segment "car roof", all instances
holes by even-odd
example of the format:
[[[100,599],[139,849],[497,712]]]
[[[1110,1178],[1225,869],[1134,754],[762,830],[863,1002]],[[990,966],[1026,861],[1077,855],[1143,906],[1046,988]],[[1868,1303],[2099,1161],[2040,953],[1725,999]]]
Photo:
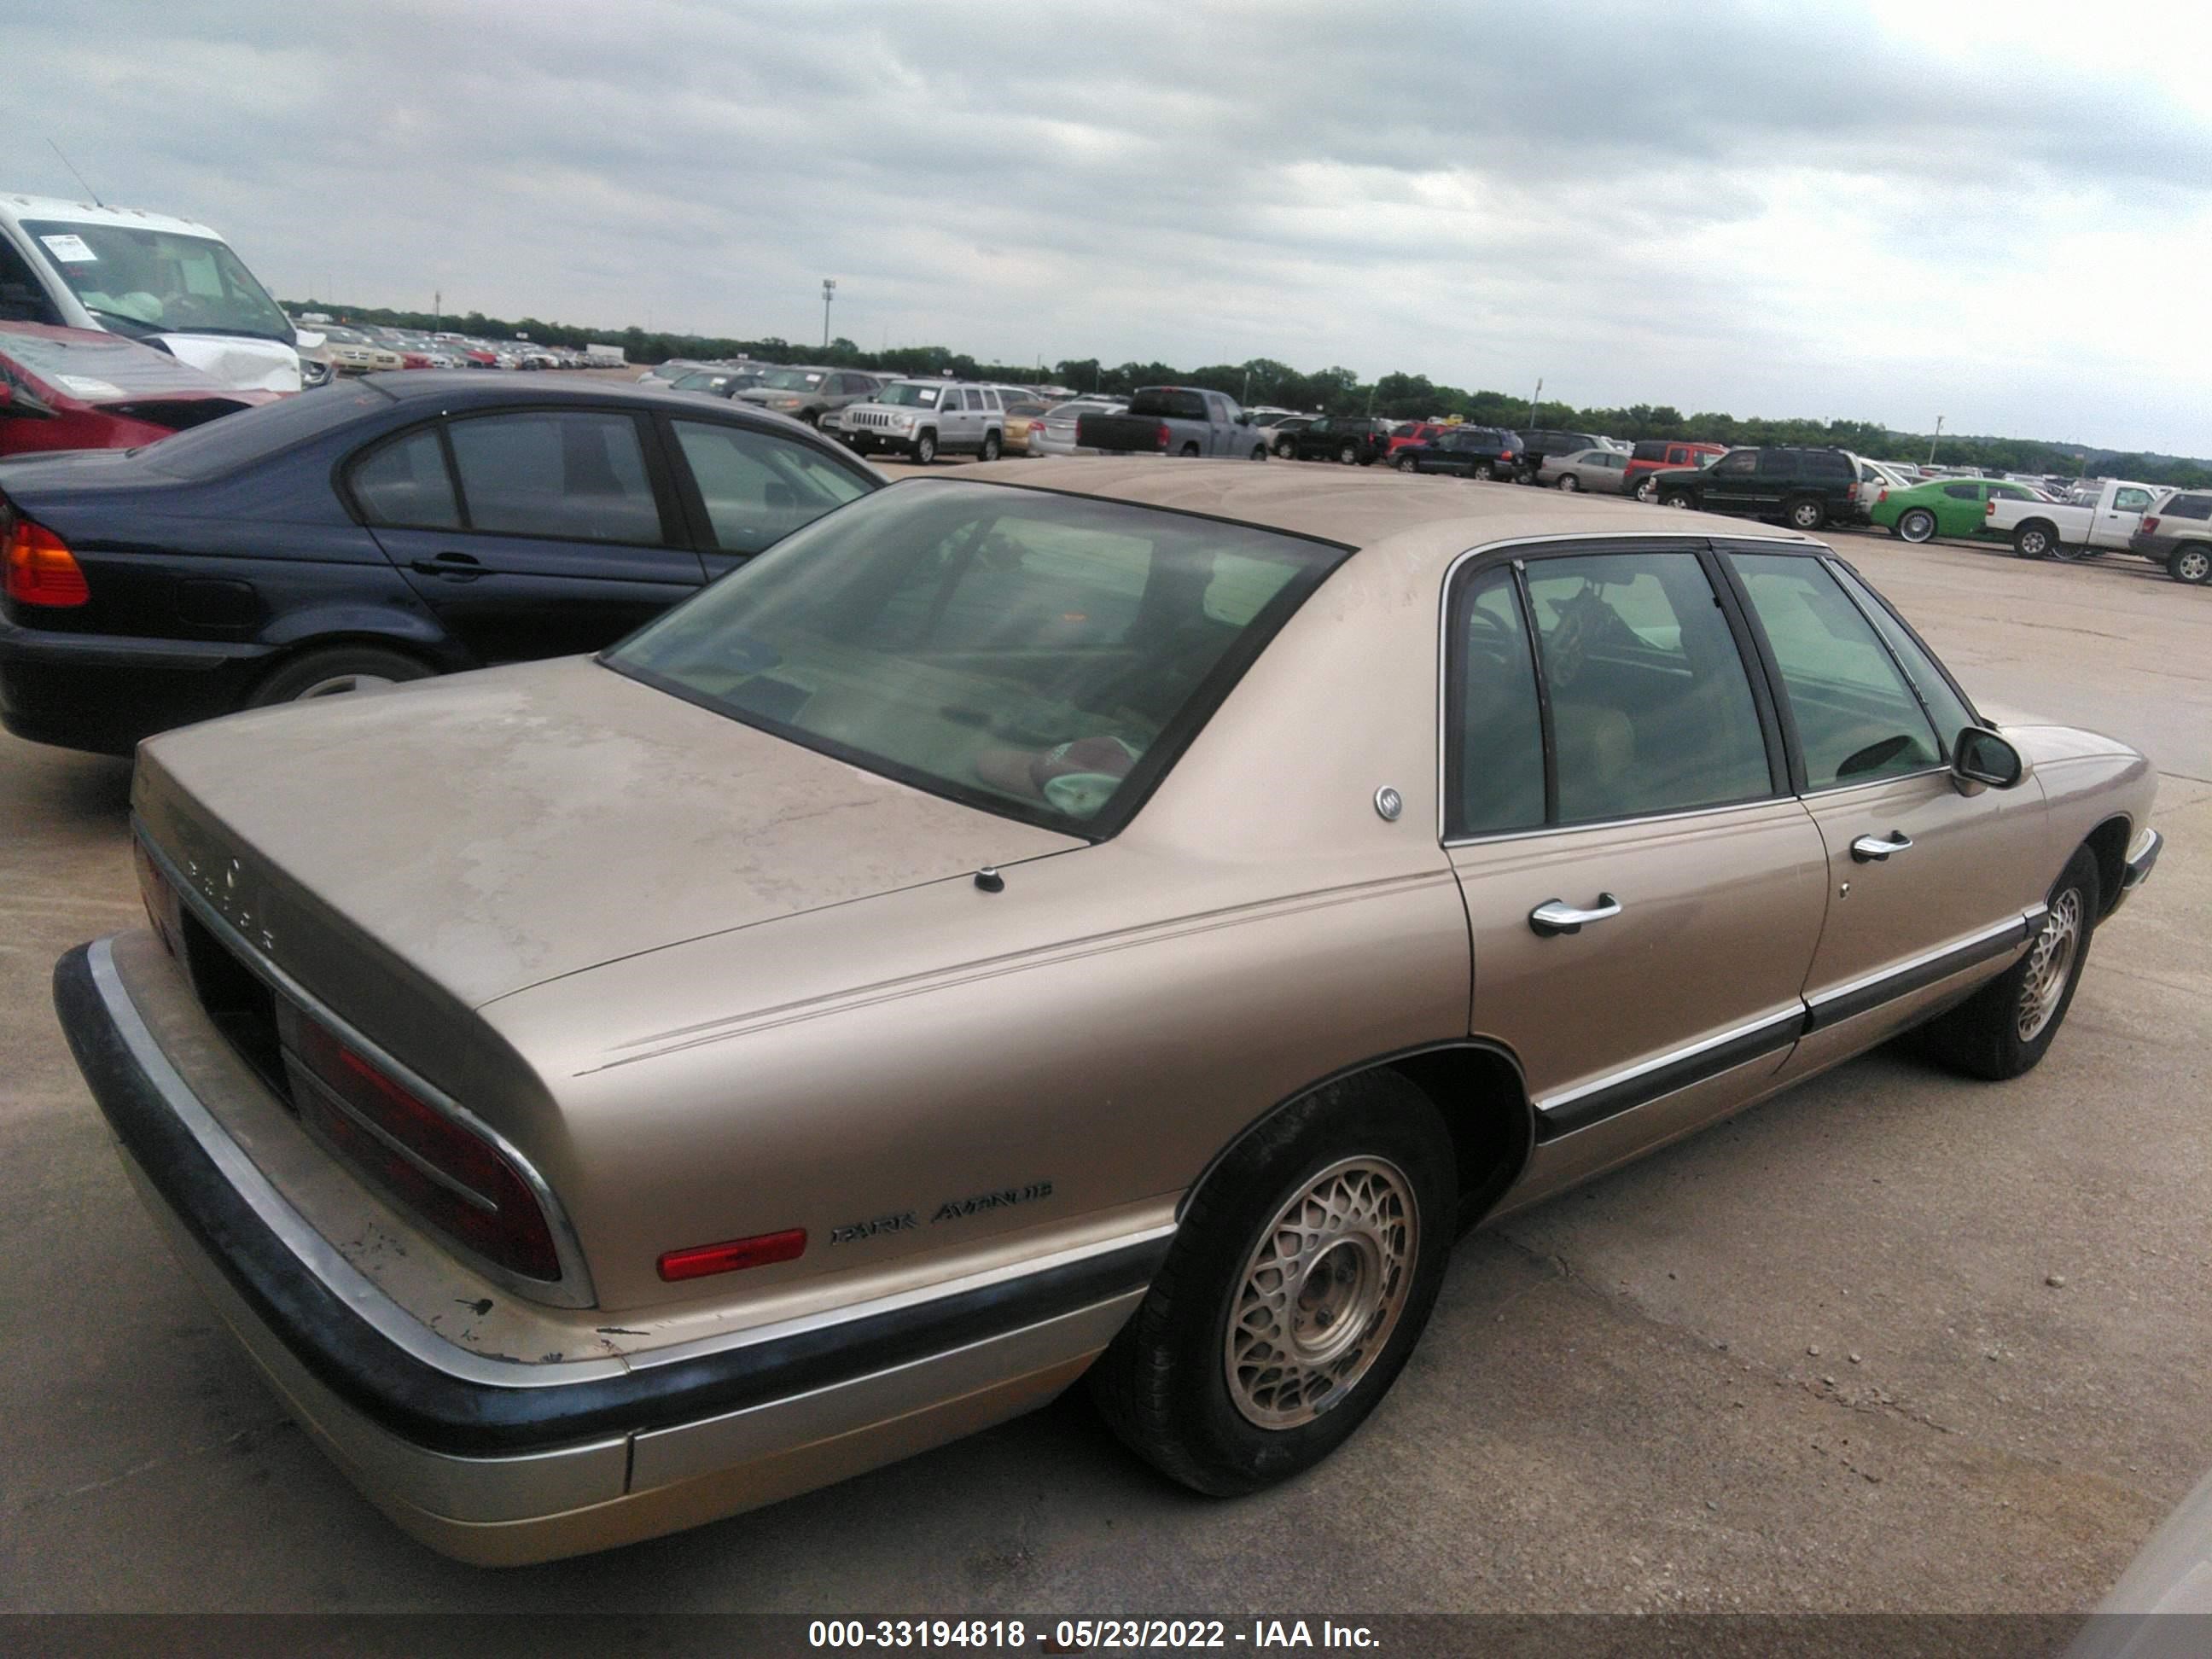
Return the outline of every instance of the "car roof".
[[[1361,549],[1386,547],[1437,570],[1469,549],[1504,541],[1580,537],[1723,536],[1820,545],[1814,539],[1776,526],[1747,526],[1741,520],[1657,507],[1635,501],[1503,486],[1472,486],[1461,480],[1243,459],[1213,461],[1148,456],[1025,459],[966,467],[944,479],[1082,495],[1220,518]]]
[[[222,240],[221,234],[205,224],[176,216],[47,197],[7,193],[0,195],[0,216],[12,220],[59,221],[88,224],[117,225],[175,233]]]
[[[495,404],[620,403],[696,413],[715,406],[668,387],[642,385],[635,381],[591,380],[580,384],[566,380],[533,376],[521,383],[507,376],[486,374],[481,371],[428,369],[376,372],[362,376],[359,380],[400,403],[434,400],[444,407],[458,409]]]

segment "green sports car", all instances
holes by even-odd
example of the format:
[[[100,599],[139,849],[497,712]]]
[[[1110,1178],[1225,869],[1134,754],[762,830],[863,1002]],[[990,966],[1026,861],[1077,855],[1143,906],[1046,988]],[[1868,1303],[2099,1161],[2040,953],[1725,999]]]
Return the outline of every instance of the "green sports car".
[[[1868,513],[1872,523],[1909,542],[1923,543],[1937,536],[1969,537],[1982,533],[1987,501],[1992,495],[2030,500],[2039,498],[2039,493],[2027,485],[2007,480],[1954,478],[1933,480],[1908,489],[1883,490]]]

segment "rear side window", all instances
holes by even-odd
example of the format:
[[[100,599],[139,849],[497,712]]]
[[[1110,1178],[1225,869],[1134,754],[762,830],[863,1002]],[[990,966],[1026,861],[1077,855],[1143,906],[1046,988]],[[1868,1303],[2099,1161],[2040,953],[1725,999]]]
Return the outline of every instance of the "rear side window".
[[[375,448],[353,469],[349,481],[355,500],[372,523],[386,526],[448,529],[462,528],[457,501],[437,427],[425,426]]]
[[[659,511],[648,481],[636,422],[629,415],[595,411],[536,410],[453,421],[448,429],[473,530],[564,539],[658,544],[664,540]]]
[[[2212,495],[2177,495],[2168,501],[2162,510],[2165,516],[2197,520],[2212,520]]]
[[[1632,456],[1637,460],[1658,462],[1674,459],[1678,453],[1662,441],[1644,441],[1635,444]]]
[[[242,411],[169,436],[145,452],[148,464],[173,476],[196,480],[219,477],[275,453],[324,435],[355,420],[392,407],[389,395],[362,385],[334,383]]]
[[[1832,452],[1814,450],[1802,452],[1803,472],[1809,477],[1850,479],[1856,476],[1848,456]]]
[[[1541,722],[1534,659],[1510,570],[1490,571],[1463,588],[1455,605],[1453,629],[1458,638],[1458,660],[1449,689],[1448,834],[1455,838],[1537,827],[1545,823],[1546,802]]]
[[[758,552],[801,526],[867,491],[867,482],[805,447],[776,437],[720,424],[678,421],[672,423],[680,451],[700,491],[717,548],[740,555]]]

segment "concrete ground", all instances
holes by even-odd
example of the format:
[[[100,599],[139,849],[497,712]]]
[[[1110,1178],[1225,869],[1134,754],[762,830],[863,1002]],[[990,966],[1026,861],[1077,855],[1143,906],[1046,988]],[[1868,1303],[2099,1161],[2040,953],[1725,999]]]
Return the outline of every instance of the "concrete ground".
[[[2146,747],[2165,775],[2157,822],[2170,839],[2157,878],[2097,942],[2066,1030],[2041,1069],[2009,1086],[1972,1085],[1887,1051],[1462,1244],[1425,1344],[1372,1422],[1328,1464],[1285,1489],[1224,1504],[1169,1486],[1120,1451],[1081,1399],[874,1475],[682,1536],[539,1569],[492,1573],[448,1564],[405,1539],[359,1498],[289,1421],[167,1254],[123,1179],[51,1015],[46,975],[65,947],[137,921],[125,842],[126,766],[0,738],[0,1607],[27,1610],[720,1610],[990,1613],[1766,1609],[2063,1611],[2088,1607],[2212,1459],[2212,1239],[2211,1020],[2203,935],[2212,911],[2212,602],[2142,564],[2029,565],[1995,548],[1836,538],[1981,695],[2107,728]]]

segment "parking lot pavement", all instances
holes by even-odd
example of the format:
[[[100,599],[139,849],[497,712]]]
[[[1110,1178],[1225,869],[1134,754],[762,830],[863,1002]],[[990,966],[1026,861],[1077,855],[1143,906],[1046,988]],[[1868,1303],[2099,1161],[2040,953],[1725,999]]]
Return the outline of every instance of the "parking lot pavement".
[[[2156,879],[2096,940],[2067,1029],[2040,1069],[2008,1086],[1970,1084],[1885,1051],[1462,1244],[1428,1336],[1376,1419],[1334,1459],[1290,1487],[1223,1504],[1166,1486],[1120,1451],[1080,1399],[896,1468],[694,1533],[578,1562],[492,1574],[443,1562],[399,1535],[305,1441],[172,1262],[127,1188],[50,1013],[46,976],[63,949],[134,922],[124,764],[0,739],[0,1311],[10,1336],[0,1436],[0,1603],[16,1609],[765,1609],[809,1613],[1642,1609],[2065,1610],[2090,1604],[2212,1459],[2212,1395],[2201,1379],[2212,1335],[2212,1132],[2203,1108],[2212,1056],[2204,934],[2212,910],[2212,607],[2148,567],[2026,565],[1999,547],[1921,546],[1844,533],[1836,544],[1899,604],[1978,695],[2102,726],[2142,744],[2165,774],[2157,822],[2170,840]]]

